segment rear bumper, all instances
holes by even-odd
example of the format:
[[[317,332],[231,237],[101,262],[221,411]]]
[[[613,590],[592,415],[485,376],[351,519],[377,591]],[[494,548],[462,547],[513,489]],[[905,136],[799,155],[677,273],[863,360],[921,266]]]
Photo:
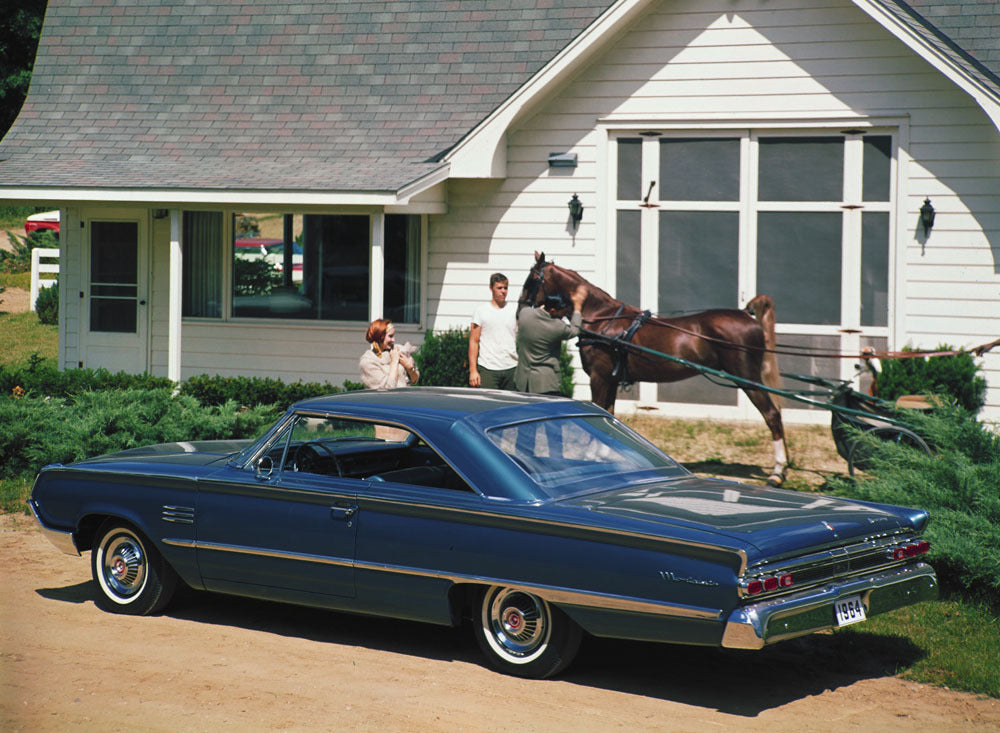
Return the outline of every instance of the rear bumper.
[[[80,553],[75,543],[75,540],[72,532],[58,529],[48,526],[41,518],[34,500],[28,500],[28,505],[43,534],[57,549],[66,554],[74,556],[80,556]]]
[[[764,601],[739,608],[732,612],[726,624],[721,645],[729,648],[758,649],[774,642],[835,628],[834,605],[840,598],[859,594],[869,616],[938,597],[938,585],[934,570],[924,563],[908,566],[831,584],[797,594]]]

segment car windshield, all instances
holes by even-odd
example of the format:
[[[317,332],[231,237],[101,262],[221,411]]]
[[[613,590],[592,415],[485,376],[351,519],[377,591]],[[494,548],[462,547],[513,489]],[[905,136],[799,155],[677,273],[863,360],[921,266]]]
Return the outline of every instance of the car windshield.
[[[579,486],[569,486],[580,481],[636,472],[647,471],[660,476],[665,471],[684,471],[679,465],[646,440],[613,418],[600,416],[581,416],[525,422],[491,429],[487,433],[489,439],[524,470],[552,497],[561,497],[579,490]]]

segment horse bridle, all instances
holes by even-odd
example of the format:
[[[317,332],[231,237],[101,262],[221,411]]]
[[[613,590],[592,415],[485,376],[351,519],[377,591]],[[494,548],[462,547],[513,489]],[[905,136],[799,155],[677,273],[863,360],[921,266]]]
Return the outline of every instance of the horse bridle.
[[[543,296],[541,302],[544,302],[547,293],[545,289],[545,269],[550,263],[543,260],[538,266],[539,270],[535,277],[531,282],[532,285],[530,294],[526,294],[522,293],[522,297],[518,301],[520,307],[529,306],[534,306],[539,302],[537,296],[540,289]]]

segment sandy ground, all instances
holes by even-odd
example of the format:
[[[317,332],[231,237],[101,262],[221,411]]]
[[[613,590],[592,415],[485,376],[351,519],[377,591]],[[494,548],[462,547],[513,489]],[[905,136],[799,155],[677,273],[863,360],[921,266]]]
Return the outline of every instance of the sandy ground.
[[[772,731],[995,731],[1000,729],[1000,701],[899,680],[891,671],[921,652],[908,644],[874,635],[864,636],[865,655],[854,655],[845,635],[817,636],[752,653],[587,639],[571,669],[553,681],[525,681],[497,674],[484,667],[468,628],[451,629],[187,592],[159,616],[135,618],[104,613],[95,607],[88,559],[62,555],[38,532],[30,518],[4,515],[0,517],[0,725],[3,731],[227,731],[231,730],[488,731]]]
[[[28,311],[29,293],[27,290],[7,287],[3,292],[0,292],[0,312],[7,313],[19,313]],[[11,248],[10,241],[6,230],[0,230],[0,249],[9,251]]]
[[[0,293],[0,313],[21,313],[29,310],[29,303],[30,295],[28,290],[18,288],[8,287]]]

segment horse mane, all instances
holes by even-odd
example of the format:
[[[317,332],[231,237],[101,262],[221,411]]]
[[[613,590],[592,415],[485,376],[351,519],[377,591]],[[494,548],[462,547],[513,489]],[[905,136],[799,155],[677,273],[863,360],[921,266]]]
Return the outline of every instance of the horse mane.
[[[640,308],[628,304],[621,300],[615,298],[604,290],[588,281],[576,271],[558,265],[550,261],[543,263],[549,267],[554,268],[561,274],[565,276],[572,281],[574,285],[585,284],[588,290],[588,299],[593,297],[597,300],[604,301],[607,306],[615,305],[623,307],[622,314],[630,313],[637,313],[642,312]],[[565,295],[572,293],[573,288],[565,288]]]

